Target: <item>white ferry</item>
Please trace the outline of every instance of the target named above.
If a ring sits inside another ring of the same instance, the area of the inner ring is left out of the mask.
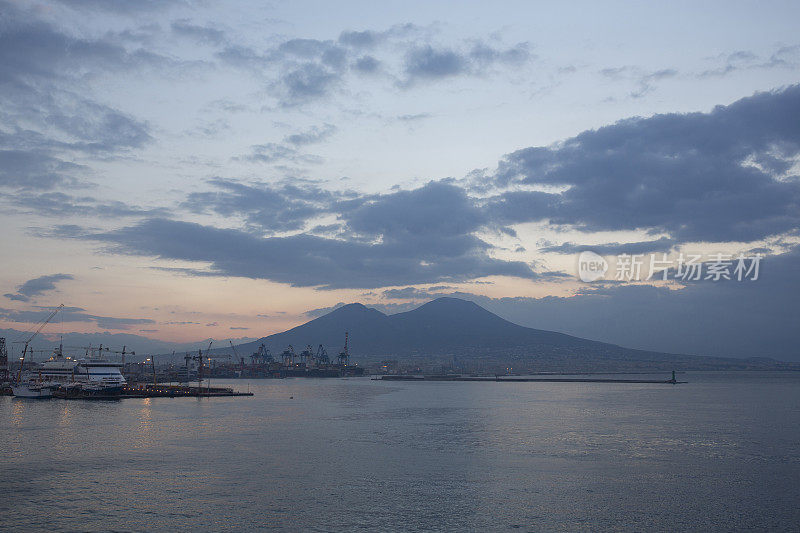
[[[62,385],[75,384],[83,385],[87,388],[102,390],[106,394],[120,393],[127,382],[121,373],[122,363],[112,362],[102,358],[74,358],[64,356],[59,349],[49,360],[43,362],[35,371],[43,382],[49,382]]]

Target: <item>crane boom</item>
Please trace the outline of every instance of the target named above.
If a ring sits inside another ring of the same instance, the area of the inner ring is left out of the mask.
[[[235,358],[238,359],[239,359],[238,351],[236,349],[230,338],[229,341],[229,342],[231,346],[234,353]]]
[[[21,376],[24,365],[25,356],[28,350],[28,347],[30,343],[52,319],[64,306],[63,302],[56,309],[51,312],[47,318],[42,321],[36,329],[24,343],[24,348],[23,353],[21,359],[20,366],[16,381],[19,383],[21,380]]]

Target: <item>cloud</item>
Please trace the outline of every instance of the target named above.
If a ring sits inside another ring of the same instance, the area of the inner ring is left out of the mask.
[[[303,103],[326,96],[330,93],[331,89],[338,85],[341,78],[337,72],[325,66],[313,63],[305,63],[289,71],[281,76],[278,87],[284,93],[283,100],[284,105],[294,105]]]
[[[405,114],[395,117],[399,120],[405,122],[414,122],[423,120],[434,116],[430,113],[418,113],[416,114]]]
[[[412,23],[402,23],[394,25],[387,29],[382,31],[368,30],[357,31],[353,30],[342,31],[338,39],[338,44],[358,49],[363,49],[372,48],[381,44],[390,39],[403,38],[415,36],[419,37],[426,32],[425,28],[416,25]]]
[[[305,316],[312,318],[316,318],[327,314],[334,310],[344,306],[346,304],[343,302],[339,302],[333,306],[318,308],[309,310],[304,313]]]
[[[98,327],[115,330],[127,330],[135,326],[151,324],[155,324],[154,320],[139,318],[126,318],[102,316],[86,313],[84,309],[73,307],[68,307],[63,309],[59,314],[59,319],[65,322],[94,322]],[[43,309],[31,310],[16,310],[0,308],[0,319],[11,322],[28,323],[36,323],[42,320],[43,316]]]
[[[322,158],[313,155],[300,153],[297,149],[286,144],[274,143],[264,143],[266,144],[255,145],[251,147],[251,153],[237,158],[260,163],[274,163],[284,161],[289,161],[297,163],[318,164],[323,162]]]
[[[154,219],[106,233],[84,233],[80,238],[107,243],[115,252],[207,263],[210,270],[190,269],[184,272],[191,275],[236,276],[271,280],[298,286],[314,286],[322,288],[370,288],[394,285],[466,280],[493,275],[506,275],[532,279],[537,277],[531,266],[523,262],[499,260],[491,256],[491,246],[473,234],[486,222],[486,216],[458,186],[445,182],[432,182],[418,189],[349,199],[313,188],[256,188],[218,180],[224,193],[198,193],[188,200],[197,207],[246,216],[252,226],[250,230],[221,229],[192,223]],[[340,236],[329,238],[306,234],[262,237],[279,229],[300,228],[307,219],[324,212],[338,213],[343,228]],[[282,206],[288,197],[293,204],[284,214],[276,213],[269,205]]]
[[[48,189],[58,185],[75,185],[74,172],[84,169],[72,161],[76,155],[110,158],[130,149],[139,148],[152,141],[147,124],[107,105],[93,101],[86,96],[86,79],[103,74],[175,64],[170,60],[140,47],[130,51],[112,37],[94,39],[68,34],[55,26],[33,18],[30,12],[20,9],[14,4],[0,2],[4,17],[3,28],[0,32],[0,116],[3,120],[0,129],[0,169],[0,186],[33,189]]]
[[[298,133],[289,135],[284,138],[284,142],[297,146],[302,146],[319,143],[331,137],[337,130],[336,126],[327,123],[320,127],[314,126],[308,130]]]
[[[709,113],[667,114],[624,120],[597,130],[590,130],[552,146],[526,148],[504,157],[491,181],[495,187],[512,189],[490,198],[486,204],[498,222],[508,224],[544,220],[588,231],[644,229],[655,234],[664,234],[679,243],[690,241],[752,241],[797,230],[800,223],[800,181],[791,169],[800,152],[800,123],[791,118],[800,115],[800,85],[777,91],[760,93],[725,106],[719,106]]]
[[[505,275],[532,278],[536,275],[528,264],[511,262],[491,258],[487,253],[488,245],[473,236],[444,238],[438,248],[431,237],[419,248],[414,241],[392,239],[384,243],[372,243],[349,240],[330,239],[304,234],[282,237],[263,238],[240,230],[222,229],[191,223],[151,218],[137,225],[105,233],[84,235],[84,239],[107,243],[113,252],[180,260],[210,263],[209,275],[266,279],[295,286],[314,286],[325,289],[344,288],[374,288],[398,283],[421,283],[441,280],[460,281],[492,275]],[[200,271],[192,270],[191,275],[201,275]]]
[[[293,107],[326,97],[337,87],[341,85],[347,70],[349,50],[329,40],[324,40],[294,38],[284,41],[264,52],[248,47],[232,44],[217,52],[216,57],[226,64],[267,78],[270,91],[278,100],[279,104],[284,107]]]
[[[635,82],[635,88],[628,93],[629,98],[640,98],[652,92],[656,89],[656,83],[662,80],[676,77],[678,73],[675,69],[669,68],[652,71],[646,71],[638,67],[632,66],[625,66],[621,67],[605,68],[600,70],[600,74],[609,79],[617,81],[622,80],[627,80]]]
[[[406,60],[405,70],[409,78],[440,78],[464,73],[469,68],[469,62],[467,58],[459,53],[449,49],[436,49],[428,45],[409,51]]]
[[[225,64],[248,71],[266,79],[270,93],[281,107],[294,107],[325,99],[338,92],[346,91],[354,75],[370,75],[383,74],[385,79],[397,81],[399,86],[409,88],[419,81],[462,76],[484,76],[496,67],[517,67],[532,59],[528,43],[519,43],[510,47],[499,47],[488,45],[479,40],[468,41],[455,48],[430,45],[431,31],[411,24],[401,24],[382,31],[367,30],[342,32],[337,40],[323,40],[304,38],[293,38],[280,42],[266,50],[230,43],[216,53],[216,57]],[[407,40],[408,36],[416,36],[415,40]]]
[[[32,18],[12,4],[3,2],[3,9],[6,19],[0,39],[0,83],[9,84],[27,85],[29,80],[42,80],[75,78],[88,70],[103,70],[114,71],[165,61],[166,59],[142,49],[132,52],[110,40],[75,37],[61,31],[54,26]]]
[[[196,192],[189,195],[183,206],[196,213],[213,212],[228,217],[237,215],[243,216],[248,224],[262,232],[271,233],[303,229],[307,220],[332,211],[334,203],[345,198],[343,195],[324,190],[313,184],[295,180],[274,184],[245,184],[231,180],[217,178],[209,181],[216,190],[207,192]]]
[[[780,91],[761,93],[706,113],[656,115],[650,118],[635,118],[577,135],[553,146],[527,148],[505,156],[494,174],[481,174],[471,182],[439,181],[415,189],[375,195],[331,193],[311,184],[246,185],[227,180],[212,180],[216,191],[191,193],[185,205],[195,211],[242,217],[246,224],[244,230],[228,230],[152,217],[138,225],[82,237],[112,244],[117,251],[208,264],[211,269],[191,268],[186,274],[239,276],[321,288],[361,288],[463,281],[494,275],[556,280],[557,273],[536,273],[530,264],[493,258],[494,247],[476,235],[491,229],[514,237],[513,224],[542,221],[590,233],[598,231],[646,231],[660,239],[635,243],[606,243],[591,248],[601,252],[666,250],[687,242],[750,242],[795,232],[800,224],[800,180],[790,172],[792,163],[800,153],[800,125],[791,118],[800,114],[800,85]],[[568,243],[543,248],[545,252],[574,252],[581,246]],[[301,231],[315,226],[321,234],[279,235],[288,231]],[[335,224],[313,224],[323,216],[337,218]],[[470,196],[464,186],[471,183],[480,196]],[[187,243],[205,243],[188,249]]]
[[[365,55],[357,59],[354,64],[354,68],[361,73],[370,74],[378,72],[381,66],[381,62],[374,57],[369,55]]]
[[[740,71],[764,69],[796,69],[800,62],[800,45],[780,46],[767,58],[762,57],[749,50],[739,50],[726,54],[722,54],[712,59],[722,64],[705,70],[697,74],[697,78],[720,78]]]
[[[169,216],[171,210],[164,208],[154,208],[150,209],[117,201],[103,201],[90,196],[76,196],[54,191],[43,192],[33,191],[29,192],[23,190],[8,198],[0,199],[0,202],[5,203],[7,210],[34,213],[39,216],[63,217],[68,216],[83,216],[90,214],[95,217],[106,218],[138,217],[145,216]]]
[[[409,86],[420,80],[434,80],[468,74],[473,75],[480,75],[485,74],[487,69],[494,65],[509,65],[518,66],[528,61],[531,56],[528,43],[520,43],[513,47],[505,49],[499,49],[477,42],[469,51],[460,51],[443,47],[435,47],[429,44],[416,47],[409,50],[406,55],[404,64],[405,78],[404,85]]]
[[[75,181],[72,172],[84,168],[79,165],[61,160],[40,150],[6,150],[0,149],[0,187],[7,187],[28,190],[44,190],[51,189],[57,185]]]
[[[46,275],[31,279],[25,282],[17,288],[16,294],[5,294],[4,296],[12,300],[26,302],[35,297],[56,289],[56,284],[61,281],[74,279],[73,275],[65,274],[54,274],[52,275]]]
[[[446,294],[445,291],[452,292],[455,288],[451,286],[442,285],[425,288],[408,287],[397,289],[388,289],[383,291],[382,294],[384,298],[393,299],[433,299]]]
[[[381,238],[384,244],[403,243],[420,251],[424,250],[434,253],[452,253],[456,255],[466,254],[470,250],[485,249],[489,246],[471,235],[487,222],[486,214],[478,208],[462,188],[448,182],[430,182],[424,186],[410,191],[402,191],[367,199],[363,202],[353,205],[342,214],[352,232],[370,239]]]
[[[153,12],[168,8],[172,6],[184,4],[184,0],[137,0],[133,1],[123,0],[56,0],[60,3],[73,8],[90,12],[105,11],[113,13],[134,15],[143,12]]]
[[[570,254],[577,254],[586,251],[591,251],[600,255],[641,254],[656,252],[669,252],[676,244],[674,240],[666,237],[663,237],[655,240],[625,243],[620,243],[616,242],[591,245],[581,245],[570,242],[566,242],[559,245],[551,245],[539,247],[539,251],[547,253]]]
[[[786,253],[763,258],[758,281],[701,281],[676,288],[626,284],[588,285],[576,295],[565,297],[550,296],[539,298],[516,297],[496,298],[458,293],[452,295],[470,299],[512,321],[531,327],[562,332],[590,339],[618,344],[628,347],[676,353],[689,353],[727,357],[772,357],[783,360],[799,361],[797,347],[800,342],[800,306],[796,297],[800,290],[800,247],[795,246]]]
[[[103,328],[117,330],[127,330],[134,326],[149,324],[153,324],[156,322],[151,319],[124,318],[99,316],[89,315],[89,318],[95,321],[98,327]]]
[[[364,31],[345,31],[341,33],[338,39],[338,43],[356,48],[372,48],[385,39],[385,34],[381,32],[366,30]]]
[[[201,26],[193,24],[187,19],[181,19],[172,23],[171,28],[174,33],[183,37],[189,38],[198,42],[219,45],[225,41],[225,33],[220,30],[206,26]]]

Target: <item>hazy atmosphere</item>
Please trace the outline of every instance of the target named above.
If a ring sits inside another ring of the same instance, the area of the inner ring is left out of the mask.
[[[453,4],[351,2],[333,11],[323,2],[234,3],[57,1],[0,1],[0,248],[0,330],[13,339],[61,302],[67,306],[46,334],[75,333],[156,350],[204,339],[253,339],[286,330],[345,303],[358,302],[392,315],[443,295],[468,299],[518,324],[641,349],[678,353],[799,361],[800,157],[800,5],[794,2],[610,3],[505,2],[502,11],[484,1]],[[600,280],[581,281],[579,254],[588,250],[606,259],[608,270]],[[685,275],[690,256],[703,270],[699,276]],[[624,262],[641,260],[641,277]]]
[[[267,531],[490,532],[798,531],[800,511],[800,1],[555,2],[551,1],[446,2],[127,0],[0,0],[0,443],[0,531]]]

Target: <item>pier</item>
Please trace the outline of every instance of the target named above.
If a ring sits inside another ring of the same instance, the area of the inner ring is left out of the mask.
[[[159,385],[147,384],[149,385],[127,386],[123,388],[120,398],[142,398],[165,397],[173,398],[178,397],[226,397],[253,396],[253,392],[244,392],[236,391],[231,388],[215,387],[198,387],[175,385],[169,385],[163,384]]]
[[[632,379],[610,378],[566,377],[555,377],[551,376],[537,377],[509,376],[472,376],[450,375],[384,375],[375,379],[390,381],[434,381],[438,382],[447,381],[470,382],[492,382],[509,383],[532,382],[557,383],[617,383],[640,384],[684,384],[688,382],[677,380],[673,371],[671,378],[663,380],[653,379]]]

